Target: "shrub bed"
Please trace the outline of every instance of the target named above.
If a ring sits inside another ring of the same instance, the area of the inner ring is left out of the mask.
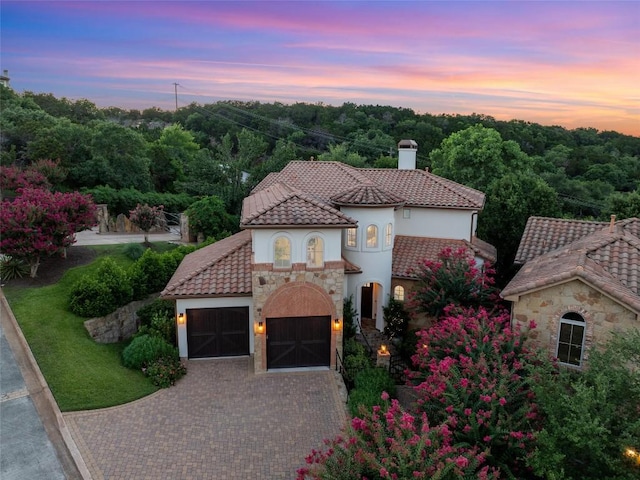
[[[370,367],[359,372],[355,377],[355,387],[349,394],[348,405],[350,413],[355,416],[364,410],[370,411],[374,405],[379,405],[382,393],[386,391],[389,396],[394,397],[396,393],[396,388],[394,380],[386,369],[378,367]]]

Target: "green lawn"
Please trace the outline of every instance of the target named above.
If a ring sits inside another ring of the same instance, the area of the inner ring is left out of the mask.
[[[126,245],[92,246],[98,253],[98,257],[89,265],[70,269],[57,284],[38,288],[19,288],[8,285],[3,289],[21,328],[61,410],[68,411],[101,408],[125,403],[147,395],[157,390],[142,373],[124,368],[120,356],[125,344],[98,344],[88,334],[83,325],[85,318],[78,317],[67,310],[68,293],[75,282],[83,275],[97,269],[101,259],[109,256],[125,268],[133,262],[122,253]],[[155,250],[166,250],[165,245],[154,245]]]

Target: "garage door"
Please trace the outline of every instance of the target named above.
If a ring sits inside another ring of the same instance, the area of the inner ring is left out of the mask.
[[[226,308],[192,309],[187,310],[187,333],[189,358],[201,358],[245,355],[249,355],[249,307],[230,307]]]
[[[316,316],[314,317],[303,317],[271,318],[267,319],[267,368],[282,368],[320,366],[330,366],[331,318],[328,316]]]

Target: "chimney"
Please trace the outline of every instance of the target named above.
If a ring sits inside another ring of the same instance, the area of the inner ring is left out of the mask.
[[[611,216],[609,228],[609,233],[614,233],[615,229],[616,216],[617,215],[613,214]]]
[[[418,144],[413,140],[401,140],[398,144],[398,170],[412,170],[416,169],[416,164],[417,150]]]

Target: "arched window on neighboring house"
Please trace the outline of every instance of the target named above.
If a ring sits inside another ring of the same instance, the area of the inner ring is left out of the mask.
[[[291,266],[291,245],[290,240],[286,237],[281,236],[277,238],[274,243],[274,267],[279,268],[285,268]]]
[[[559,327],[557,349],[556,356],[561,363],[573,366],[580,367],[583,360],[586,323],[583,317],[579,314],[575,312],[567,312],[561,317]]]
[[[323,242],[322,238],[316,236],[310,238],[307,243],[307,257],[306,262],[308,267],[322,267],[324,263],[324,259]]]
[[[378,248],[378,227],[375,225],[369,225],[366,230],[366,244],[367,248]]]
[[[405,300],[405,290],[403,286],[398,285],[394,287],[393,294],[394,299],[401,302]]]

